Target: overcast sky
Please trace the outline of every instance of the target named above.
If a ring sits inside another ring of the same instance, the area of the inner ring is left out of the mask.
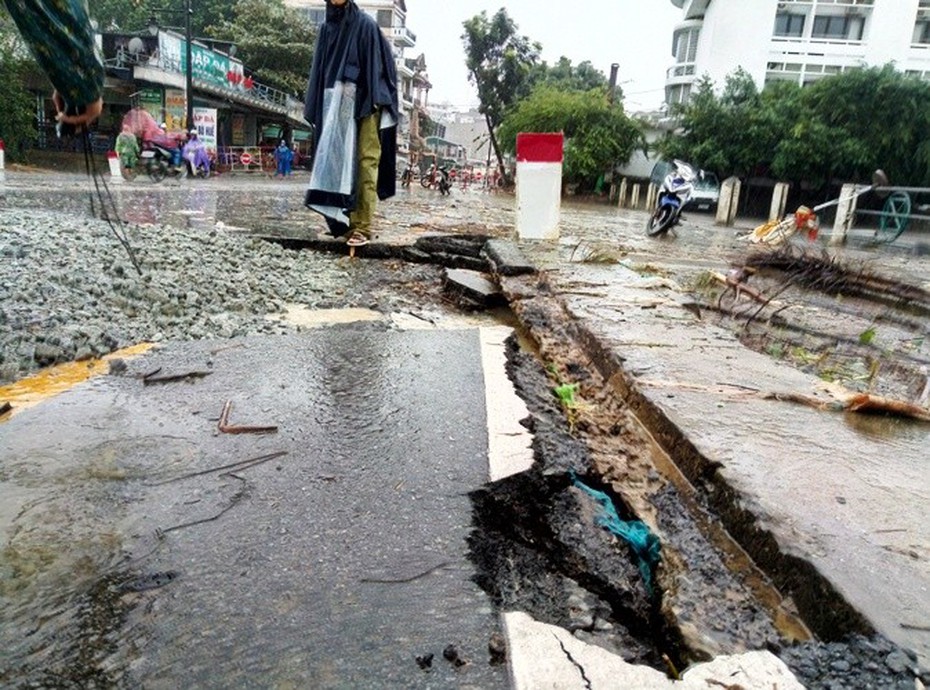
[[[473,87],[468,83],[461,37],[463,22],[485,10],[490,17],[503,6],[517,25],[519,33],[543,45],[542,58],[551,65],[562,56],[568,57],[574,65],[587,60],[609,77],[611,62],[620,64],[618,80],[624,91],[627,111],[656,108],[663,101],[665,72],[672,64],[671,46],[673,26],[682,20],[681,11],[672,5],[671,0],[585,0],[581,2],[548,0],[406,0],[407,26],[417,37],[417,46],[406,53],[409,58],[425,53],[432,88],[429,99],[432,104],[450,103],[464,105],[477,102]]]

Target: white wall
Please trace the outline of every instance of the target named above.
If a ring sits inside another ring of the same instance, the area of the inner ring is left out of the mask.
[[[866,53],[866,62],[871,65],[882,65],[890,61],[896,61],[898,69],[903,69],[909,54],[919,0],[876,0],[871,20],[865,37],[868,42]]]
[[[764,82],[767,62],[767,51],[772,35],[777,4],[771,0],[713,0],[706,13],[701,33],[696,60],[696,78],[700,79],[706,72],[720,89],[724,86],[726,76],[741,65],[760,86]]]

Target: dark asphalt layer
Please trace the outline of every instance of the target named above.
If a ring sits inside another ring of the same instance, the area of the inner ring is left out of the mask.
[[[41,594],[7,609],[0,646],[12,651],[17,680],[44,678],[35,660],[79,678],[73,665],[107,659],[114,680],[126,687],[247,687],[342,688],[507,686],[506,666],[489,666],[488,641],[499,625],[488,596],[473,583],[466,542],[473,521],[468,493],[487,479],[486,411],[477,330],[400,332],[376,325],[342,325],[290,337],[173,344],[130,362],[127,374],[97,379],[18,416],[0,428],[0,451],[9,467],[29,468],[0,478],[8,496],[26,490],[30,510],[18,522],[22,531],[58,522],[50,548],[86,550],[80,575],[62,559],[26,582],[27,591],[71,590],[51,601]],[[277,425],[278,432],[260,435],[218,433],[218,418],[225,402],[231,400],[230,425]],[[162,376],[197,371],[213,373],[187,382],[144,385],[139,376],[160,367]],[[203,471],[281,452],[287,454],[227,473]],[[442,655],[450,644],[467,664],[458,667]],[[94,601],[85,594],[105,579],[111,586]],[[24,642],[22,631],[36,620],[47,620]],[[422,670],[415,659],[433,654],[432,667]],[[67,608],[48,617],[51,604]]]

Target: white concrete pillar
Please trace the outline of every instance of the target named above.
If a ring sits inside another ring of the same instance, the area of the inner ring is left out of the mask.
[[[653,183],[649,183],[647,188],[646,205],[646,209],[651,211],[657,205],[658,187]]]
[[[855,184],[844,184],[841,189],[839,200],[837,205],[835,221],[829,243],[832,245],[839,245],[844,244],[847,238],[848,231],[852,228],[854,221],[857,206],[859,186]]]
[[[118,154],[114,151],[108,151],[107,155],[111,182],[115,184],[120,184],[123,182],[123,178],[121,168],[121,163]]]
[[[722,183],[715,223],[729,226],[733,225],[738,209],[739,199],[741,188],[741,183],[738,177],[733,176],[727,179]]]
[[[518,237],[522,239],[539,239],[554,240],[559,238],[559,228],[562,180],[563,138],[562,133],[518,133],[517,140],[516,192],[516,226]]]
[[[641,184],[633,184],[630,204],[630,208],[634,209],[638,209],[639,205],[641,189]]]
[[[622,178],[620,186],[618,200],[618,208],[624,208],[626,204],[626,198],[627,192],[628,182],[627,178]]]
[[[787,183],[780,182],[775,185],[772,198],[768,220],[770,221],[783,219],[786,209],[787,197],[790,185]]]

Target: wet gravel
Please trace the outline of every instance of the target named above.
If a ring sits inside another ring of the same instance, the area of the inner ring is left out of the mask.
[[[267,318],[295,302],[312,308],[363,307],[387,311],[423,308],[423,296],[413,297],[409,288],[420,280],[436,284],[439,279],[436,266],[349,260],[344,256],[292,251],[247,235],[218,228],[198,229],[148,225],[126,225],[131,245],[143,270],[141,276],[105,221],[33,209],[5,209],[0,214],[3,232],[0,236],[0,383],[11,382],[39,368],[60,362],[89,359],[135,343],[174,340],[191,340],[293,332],[294,326]]]

